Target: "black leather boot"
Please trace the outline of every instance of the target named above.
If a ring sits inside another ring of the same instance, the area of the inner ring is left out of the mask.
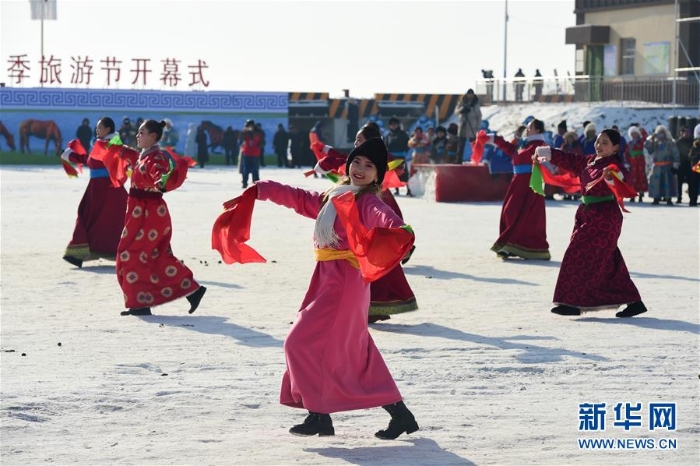
[[[121,316],[127,316],[131,315],[138,316],[152,315],[152,313],[150,307],[144,307],[142,308],[131,308],[127,310],[120,313]]]
[[[63,256],[63,259],[69,263],[76,266],[76,267],[81,268],[82,266],[83,260],[77,258],[72,256],[66,256]]]
[[[187,300],[191,303],[191,307],[188,312],[191,314],[197,309],[205,292],[206,292],[207,288],[201,285],[197,290],[188,296],[187,295]]]
[[[575,307],[564,305],[559,305],[550,310],[551,312],[559,315],[568,316],[576,316],[581,315],[580,309]]]
[[[616,317],[621,318],[627,318],[631,317],[647,312],[647,309],[641,300],[633,303],[628,304],[622,311],[616,313]]]
[[[404,433],[410,434],[420,429],[413,415],[408,409],[402,401],[390,405],[382,406],[391,415],[391,419],[387,428],[387,429],[376,432],[375,435],[377,438],[394,440]]]
[[[303,436],[311,436],[315,435],[324,436],[334,436],[334,428],[332,424],[332,420],[329,414],[314,413],[309,411],[309,414],[302,424],[296,425],[290,428],[289,432],[294,435]]]

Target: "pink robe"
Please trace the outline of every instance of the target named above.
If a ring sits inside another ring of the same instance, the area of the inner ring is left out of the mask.
[[[359,271],[346,260],[318,261],[295,323],[285,341],[284,347],[287,369],[283,377],[280,398],[282,404],[322,414],[377,407],[401,401],[402,397],[382,357],[369,334],[367,325],[370,296],[370,286],[363,279]],[[257,182],[259,200],[267,200],[292,209],[301,215],[315,220],[321,209],[321,194],[287,186],[271,181]],[[376,196],[365,194],[356,200],[361,220],[367,228],[378,227],[399,228],[404,222]],[[335,230],[339,238],[339,250],[349,250],[345,229],[336,218]]]

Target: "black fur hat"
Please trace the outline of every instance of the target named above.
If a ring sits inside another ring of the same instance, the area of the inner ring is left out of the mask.
[[[351,162],[355,157],[360,155],[368,158],[376,166],[377,170],[378,184],[382,183],[387,170],[388,158],[388,152],[386,146],[381,138],[371,138],[352,150],[348,156],[346,164],[346,172],[349,176]]]

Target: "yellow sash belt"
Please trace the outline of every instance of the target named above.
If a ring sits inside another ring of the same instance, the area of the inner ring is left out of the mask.
[[[314,253],[316,261],[346,260],[355,268],[359,269],[359,263],[356,257],[351,250],[341,250],[329,249],[325,248],[323,249],[314,249]]]

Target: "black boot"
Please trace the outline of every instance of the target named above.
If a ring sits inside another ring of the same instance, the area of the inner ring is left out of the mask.
[[[375,437],[382,439],[394,440],[404,433],[410,434],[420,429],[413,415],[408,409],[402,401],[390,405],[382,406],[392,417],[386,430],[381,430],[375,433]]]
[[[647,308],[642,301],[639,301],[628,304],[621,312],[616,313],[616,317],[621,318],[627,318],[631,317],[647,312]]]
[[[67,256],[63,256],[63,259],[69,263],[76,266],[76,267],[81,268],[82,266],[83,260],[79,259],[75,257],[66,255]]]
[[[379,321],[389,320],[391,318],[390,315],[384,314],[372,314],[368,316],[368,323],[375,323]]]
[[[150,307],[143,307],[141,308],[131,308],[127,310],[120,313],[121,316],[127,316],[131,315],[138,316],[152,315],[152,313]]]
[[[205,292],[206,292],[207,288],[201,285],[196,291],[191,294],[187,296],[187,300],[191,303],[191,307],[188,312],[191,314],[197,309]]]
[[[582,314],[579,308],[574,307],[566,305],[559,305],[550,310],[551,312],[559,315],[568,316],[577,316]]]
[[[289,432],[294,435],[303,436],[311,436],[315,435],[324,436],[334,436],[334,428],[332,424],[332,420],[329,414],[314,413],[309,411],[309,414],[302,424],[296,425],[290,428]]]

